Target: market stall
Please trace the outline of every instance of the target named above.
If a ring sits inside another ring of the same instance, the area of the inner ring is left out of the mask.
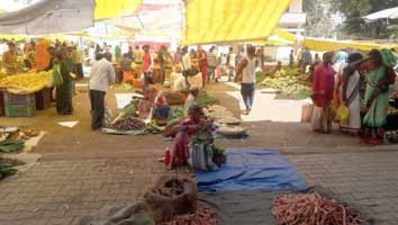
[[[5,77],[0,80],[0,97],[2,97],[2,101],[0,101],[4,105],[0,105],[0,109],[3,109],[3,115],[10,117],[33,116],[36,110],[43,110],[49,108],[51,101],[51,87],[53,86],[52,77],[52,71],[44,71],[42,72],[32,72]]]

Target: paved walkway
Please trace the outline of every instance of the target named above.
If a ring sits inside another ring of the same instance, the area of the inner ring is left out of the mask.
[[[398,225],[398,174],[397,170],[398,166],[398,152],[381,151],[379,152],[357,153],[325,154],[297,155],[288,157],[299,169],[305,176],[310,185],[318,185],[330,189],[335,193],[343,200],[361,206],[366,214],[370,217],[375,219],[375,225]]]
[[[166,174],[163,165],[154,162],[151,157],[132,157],[134,158],[112,159],[68,160],[67,161],[59,160],[39,163],[24,174],[4,180],[0,182],[0,225],[77,225],[81,217],[95,213],[99,209],[106,206],[131,202],[139,198],[149,186],[153,182],[160,176]]]

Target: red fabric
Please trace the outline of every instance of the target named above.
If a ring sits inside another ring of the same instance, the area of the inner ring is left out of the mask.
[[[182,166],[186,165],[189,157],[189,145],[191,137],[199,130],[200,126],[200,122],[194,120],[190,118],[182,122],[180,126],[180,130],[177,134],[174,140],[173,150],[166,152],[166,157],[168,153],[170,158],[169,162],[166,163],[169,168],[173,168],[178,166]]]
[[[158,97],[156,100],[155,105],[157,107],[165,106],[168,106],[168,103],[166,97],[163,95],[159,96]]]
[[[203,83],[206,83],[208,79],[208,61],[206,52],[203,50],[199,50],[199,65],[200,71],[202,74]]]
[[[151,58],[150,53],[144,53],[143,62],[143,68],[144,72],[148,72],[149,68],[150,69],[152,62]]]
[[[334,70],[330,65],[321,64],[316,67],[316,68],[314,73],[312,91],[313,89],[313,96],[314,104],[319,107],[323,107],[328,106],[331,102],[333,98],[334,88],[335,84],[335,80],[334,76],[336,72]]]

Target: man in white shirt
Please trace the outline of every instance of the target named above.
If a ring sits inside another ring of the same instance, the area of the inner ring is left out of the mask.
[[[208,60],[209,72],[211,79],[214,79],[217,83],[217,79],[215,75],[215,70],[218,65],[218,62],[216,48],[215,46],[212,46],[209,51],[208,58],[207,56]]]
[[[190,70],[192,66],[191,57],[189,53],[188,52],[188,47],[184,47],[182,51],[183,57],[182,56],[182,61],[183,71]]]
[[[108,88],[114,83],[116,78],[114,69],[112,63],[112,54],[108,53],[98,55],[98,60],[94,62],[92,67],[90,76],[89,85],[90,93],[89,91],[91,105],[92,123],[91,125],[93,130],[96,130],[102,128],[104,119],[105,109],[105,96]]]
[[[241,83],[241,93],[244,103],[246,107],[246,112],[243,114],[249,114],[252,108],[254,102],[254,98],[256,81],[256,58],[255,56],[256,50],[254,46],[248,46],[247,49],[247,57],[244,57],[238,65],[237,72],[237,78],[236,76],[237,81]]]

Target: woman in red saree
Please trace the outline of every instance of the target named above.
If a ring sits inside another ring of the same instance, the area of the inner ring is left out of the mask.
[[[208,76],[208,63],[207,54],[205,50],[200,46],[198,46],[198,51],[199,67],[201,74],[202,72],[203,87],[205,87],[205,85],[208,81],[209,77]]]
[[[333,99],[334,90],[335,82],[334,76],[336,72],[334,70],[332,66],[332,61],[334,56],[334,52],[328,52],[323,55],[323,63],[317,66],[314,73],[312,89],[313,93],[313,101],[315,106],[312,124],[313,126],[313,130],[317,132],[329,133],[330,131],[332,122],[330,105]]]
[[[189,110],[189,114],[188,118],[181,123],[177,132],[175,136],[173,146],[171,150],[167,150],[166,153],[165,162],[166,166],[170,169],[181,166],[184,166],[188,164],[189,152],[189,144],[193,136],[200,130],[206,127],[210,123],[205,117],[203,111],[201,107],[197,105],[192,105]]]
[[[143,64],[143,71],[144,73],[149,71],[151,69],[152,63],[152,58],[150,52],[150,47],[147,45],[146,45],[142,48],[144,49]]]

